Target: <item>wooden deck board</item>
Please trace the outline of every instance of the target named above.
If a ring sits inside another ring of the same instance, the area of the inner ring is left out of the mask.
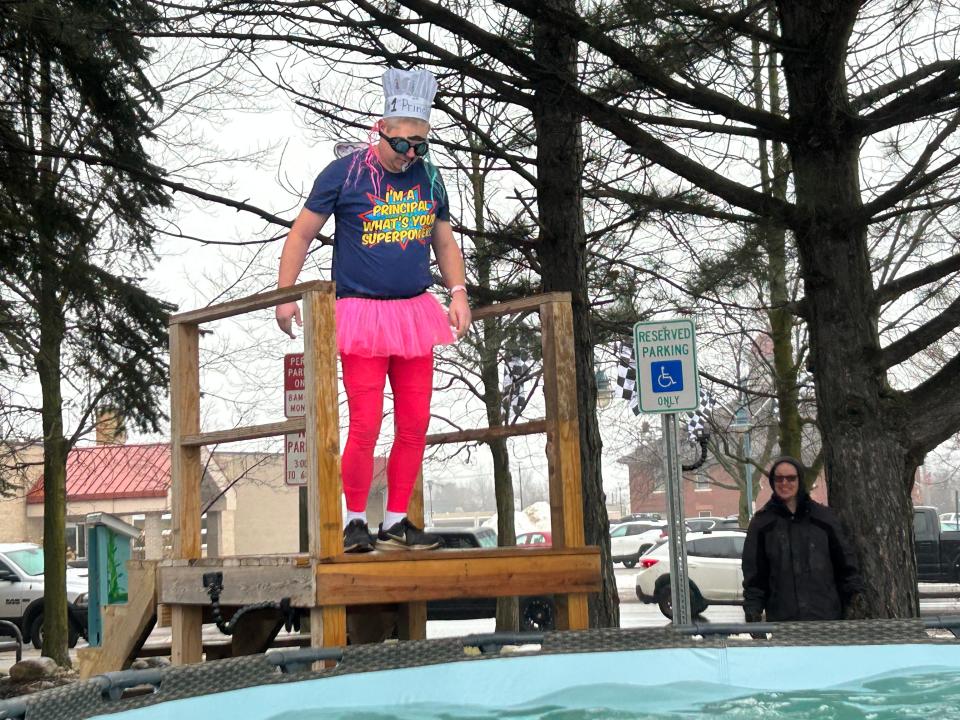
[[[304,555],[237,558],[203,558],[184,565],[177,561],[163,561],[159,568],[159,603],[173,605],[208,605],[209,598],[202,585],[202,575],[215,569],[223,573],[222,605],[241,605],[290,597],[293,604],[299,607],[321,607],[419,601],[459,597],[489,597],[559,593],[596,593],[600,584],[599,551],[594,547],[558,549],[532,549],[500,548],[413,552],[381,551],[363,554],[341,554],[312,564]]]
[[[423,553],[406,553],[398,559],[396,551],[379,563],[376,558],[355,560],[349,556],[316,564],[317,603],[321,605],[344,605],[441,599],[457,597],[491,597],[561,593],[585,593],[598,591],[600,586],[599,552],[595,547],[544,551],[514,550],[471,550]]]

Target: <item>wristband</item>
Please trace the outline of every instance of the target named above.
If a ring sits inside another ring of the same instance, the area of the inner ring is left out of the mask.
[[[454,293],[458,291],[463,291],[466,295],[467,291],[465,285],[460,284],[450,287],[448,291],[452,298]]]

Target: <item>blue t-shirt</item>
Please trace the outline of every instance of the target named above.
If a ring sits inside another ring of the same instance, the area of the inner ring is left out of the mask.
[[[364,165],[364,150],[331,162],[317,177],[304,207],[318,214],[334,215],[336,222],[334,238],[333,274],[338,296],[411,297],[423,291],[433,283],[429,268],[432,231],[436,219],[449,221],[449,207],[446,192],[438,172],[432,184],[422,161],[417,161],[403,173],[393,173],[383,169],[378,183],[374,181],[369,168]]]

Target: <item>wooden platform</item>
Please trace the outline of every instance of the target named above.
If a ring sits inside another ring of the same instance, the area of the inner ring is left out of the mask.
[[[497,597],[518,595],[587,593],[599,591],[599,550],[593,547],[572,549],[520,549],[506,548],[348,554],[317,561],[308,555],[270,556],[161,561],[158,568],[158,602],[172,605],[209,605],[210,599],[202,584],[202,574],[216,570],[223,573],[223,589],[220,602],[224,605],[237,605],[291,598],[292,605],[305,608],[435,600],[459,597]]]
[[[308,609],[311,646],[341,646],[347,643],[347,606],[357,614],[375,615],[377,604],[396,604],[400,610],[396,628],[401,640],[425,637],[426,601],[460,597],[500,597],[554,594],[558,629],[588,628],[587,594],[600,590],[601,574],[598,548],[584,547],[578,412],[571,297],[558,291],[473,310],[474,320],[485,321],[508,314],[540,314],[545,418],[522,423],[428,435],[429,445],[479,441],[536,433],[545,433],[553,548],[543,549],[508,548],[417,552],[379,552],[362,555],[344,555],[342,533],[339,419],[334,284],[314,281],[172,316],[170,320],[172,527],[173,560],[160,562],[156,574],[156,601],[171,608],[171,654],[174,665],[201,661],[203,653],[201,632],[204,610],[211,602],[201,580],[204,572],[222,571],[221,605],[228,607],[290,598],[293,606]],[[279,435],[299,431],[305,432],[308,554],[201,559],[201,446]],[[201,324],[302,299],[305,417],[255,426],[207,430],[201,429],[199,351]],[[423,526],[422,478],[418,480],[407,511],[412,522]],[[136,637],[121,638],[124,647],[135,647]],[[131,636],[138,628],[122,630]]]

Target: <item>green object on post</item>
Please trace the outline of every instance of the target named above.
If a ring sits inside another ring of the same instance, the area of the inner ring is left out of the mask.
[[[132,540],[141,534],[138,528],[108,513],[93,513],[86,516],[88,539],[88,627],[89,643],[91,647],[100,647],[103,641],[102,632],[103,628],[102,615],[104,606],[127,603],[128,594],[127,562],[131,559]]]

